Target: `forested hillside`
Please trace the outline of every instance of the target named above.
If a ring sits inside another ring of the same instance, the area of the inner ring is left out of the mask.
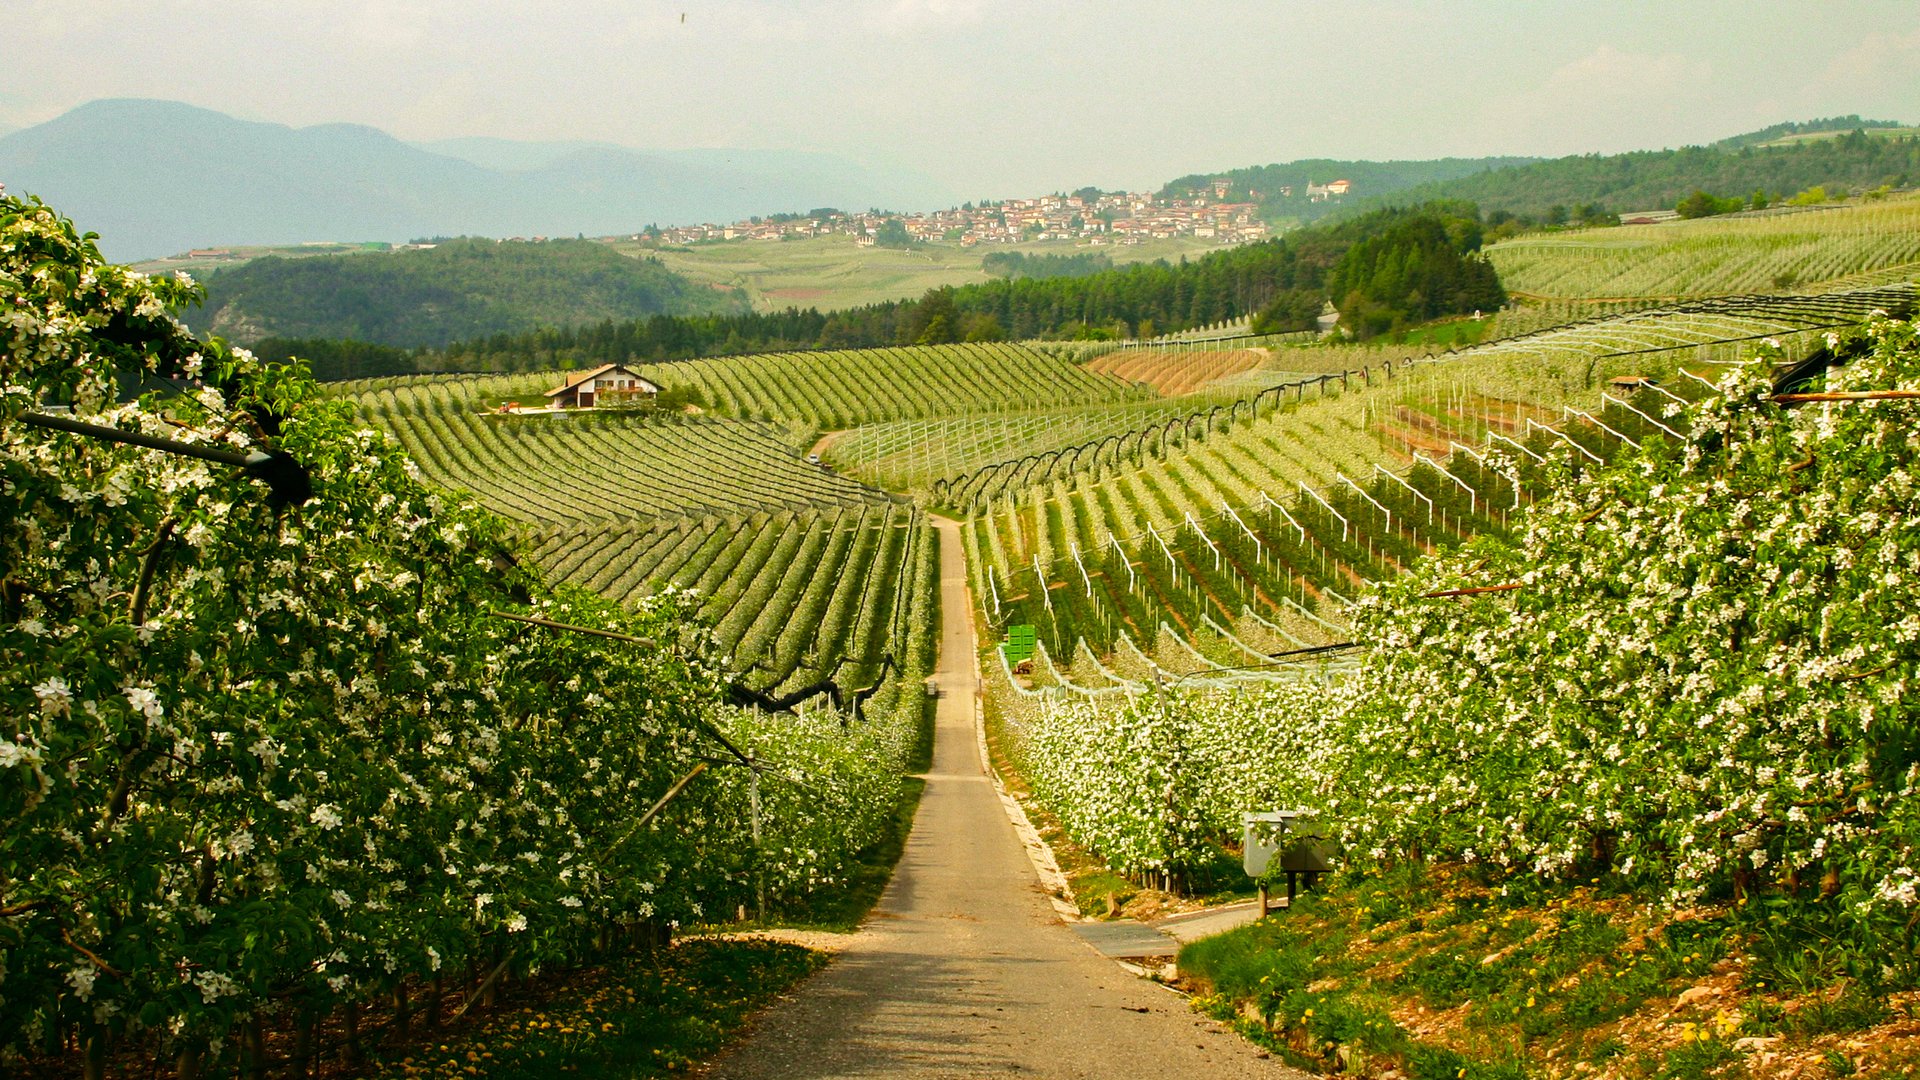
[[[1888,185],[1905,188],[1920,179],[1920,137],[1875,137],[1858,130],[1829,139],[1810,139],[1779,146],[1721,145],[1609,155],[1584,155],[1567,157],[1416,186],[1367,201],[1371,205],[1414,203],[1438,198],[1472,200],[1488,212],[1499,211],[1547,219],[1555,209],[1597,203],[1617,212],[1671,207],[1697,189],[1723,196],[1747,198],[1757,190],[1779,199],[1818,185],[1842,192]]]
[[[1303,161],[1184,176],[1164,186],[1163,195],[1219,197],[1215,184],[1225,180],[1226,200],[1258,202],[1260,216],[1269,221],[1349,215],[1391,205],[1413,205],[1437,199],[1471,201],[1489,213],[1500,212],[1556,223],[1580,216],[1581,207],[1604,213],[1671,207],[1696,189],[1747,200],[1756,189],[1778,199],[1818,185],[1841,191],[1891,185],[1902,188],[1920,178],[1920,143],[1895,122],[1850,115],[1799,122],[1786,122],[1702,146],[1609,155],[1587,154],[1548,160],[1517,157],[1398,162]],[[1353,182],[1349,196],[1313,201],[1306,187],[1339,179]]]
[[[598,243],[581,240],[530,242],[458,239],[422,250],[286,259],[268,257],[206,276],[208,299],[204,307],[187,312],[188,326],[246,343],[276,337],[347,339],[398,347],[441,346],[458,339],[667,313],[692,314],[739,310],[741,302],[715,290],[696,287],[653,260],[632,259]]]
[[[1343,208],[1347,203],[1336,200],[1313,201],[1307,189],[1309,184],[1325,184],[1342,178],[1351,181],[1356,197],[1386,194],[1539,161],[1529,157],[1487,157],[1384,162],[1311,159],[1180,177],[1163,186],[1160,194],[1170,197],[1200,196],[1218,198],[1215,181],[1227,180],[1225,199],[1231,202],[1255,202],[1260,204],[1260,216],[1269,222],[1292,218],[1311,220]]]
[[[982,260],[982,269],[989,275],[1011,279],[1020,278],[1078,277],[1112,269],[1114,265],[1113,259],[1105,253],[1078,253],[1070,255],[1013,251],[987,253]]]

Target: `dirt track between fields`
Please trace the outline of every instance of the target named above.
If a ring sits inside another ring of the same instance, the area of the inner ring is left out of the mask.
[[[942,625],[934,761],[905,852],[873,916],[831,964],[760,1018],[744,1040],[709,1068],[706,1075],[733,1080],[800,1080],[831,1077],[1111,1077],[1304,1078],[1192,1012],[1183,998],[1129,975],[1082,943],[1056,916],[983,768],[975,728],[977,668],[958,526],[939,519]]]

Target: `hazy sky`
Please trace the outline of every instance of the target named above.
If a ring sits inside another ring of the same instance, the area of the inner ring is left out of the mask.
[[[543,0],[9,0],[0,52],[0,128],[28,126],[96,97],[160,97],[295,126],[334,121],[366,123],[414,141],[477,134],[522,139],[602,139],[643,149],[730,146],[823,150],[923,170],[968,196],[1001,197],[1076,186],[1147,188],[1184,173],[1308,157],[1389,158],[1602,152],[1709,141],[1781,120],[1848,113],[1920,123],[1920,1],[1870,0],[1617,3],[1507,0],[1407,3],[1272,0],[1268,3],[1014,2],[1003,0]]]

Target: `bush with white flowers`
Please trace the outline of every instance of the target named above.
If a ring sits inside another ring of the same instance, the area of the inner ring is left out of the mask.
[[[1330,704],[1345,699],[1351,688],[1312,678],[1233,691],[1169,688],[1131,698],[1119,709],[1082,698],[1048,697],[1028,706],[1017,729],[1016,752],[1020,768],[1037,798],[1055,812],[1069,832],[1124,874],[1167,873],[1178,879],[1212,859],[1222,838],[1238,836],[1244,812],[1294,807],[1316,792],[1326,769]]]
[[[1237,810],[1299,804],[1338,824],[1352,859],[1446,858],[1550,878],[1602,874],[1678,903],[1709,896],[1764,896],[1818,911],[1835,933],[1915,967],[1920,831],[1920,715],[1910,694],[1920,666],[1920,400],[1886,399],[1787,405],[1772,400],[1776,350],[1763,346],[1689,412],[1685,439],[1650,439],[1642,450],[1580,476],[1562,459],[1510,544],[1484,537],[1377,588],[1352,614],[1371,656],[1342,692],[1213,690],[1138,699],[1118,711],[1053,704],[1028,710],[1018,747],[1035,789],[1081,838],[1126,870],[1194,862],[1203,844],[1232,834]],[[1849,361],[1828,375],[1832,391],[1920,390],[1920,348],[1914,324],[1878,317],[1833,349]],[[1468,597],[1426,598],[1442,590],[1513,583],[1520,588]]]
[[[849,733],[828,721],[783,725],[723,708],[724,673],[688,594],[668,591],[629,611],[582,591],[551,591],[518,567],[504,523],[468,502],[426,488],[396,443],[353,424],[348,405],[323,399],[306,375],[188,335],[169,315],[197,294],[191,282],[104,265],[91,241],[37,201],[0,197],[0,824],[0,1060],[63,1043],[136,1035],[192,1058],[236,1043],[235,1034],[459,972],[581,961],[629,926],[719,915],[753,898],[757,879],[779,897],[834,884],[890,816],[918,698]],[[311,474],[312,499],[283,507],[235,468],[27,425],[20,415],[59,406],[90,422],[226,449],[284,451]],[[722,728],[800,784],[764,777],[763,843],[752,845],[747,770],[715,763],[642,828],[640,816],[696,765],[728,757],[710,732]],[[500,608],[651,639],[651,648],[493,618]],[[120,390],[140,378],[170,389],[123,402]]]

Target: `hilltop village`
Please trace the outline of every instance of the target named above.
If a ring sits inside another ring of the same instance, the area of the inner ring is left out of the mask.
[[[645,230],[632,236],[632,240],[677,245],[738,239],[777,240],[840,234],[853,236],[862,245],[934,241],[956,242],[962,246],[1040,241],[1071,241],[1092,246],[1131,246],[1150,240],[1192,236],[1231,244],[1267,239],[1271,227],[1258,216],[1256,203],[1227,201],[1227,182],[1220,181],[1213,195],[1172,198],[1150,193],[1102,192],[1095,190],[974,204],[927,213],[851,212],[823,208],[804,214],[778,214],[725,224],[705,224]],[[1317,200],[1345,196],[1352,189],[1349,180],[1309,185],[1309,195]]]

